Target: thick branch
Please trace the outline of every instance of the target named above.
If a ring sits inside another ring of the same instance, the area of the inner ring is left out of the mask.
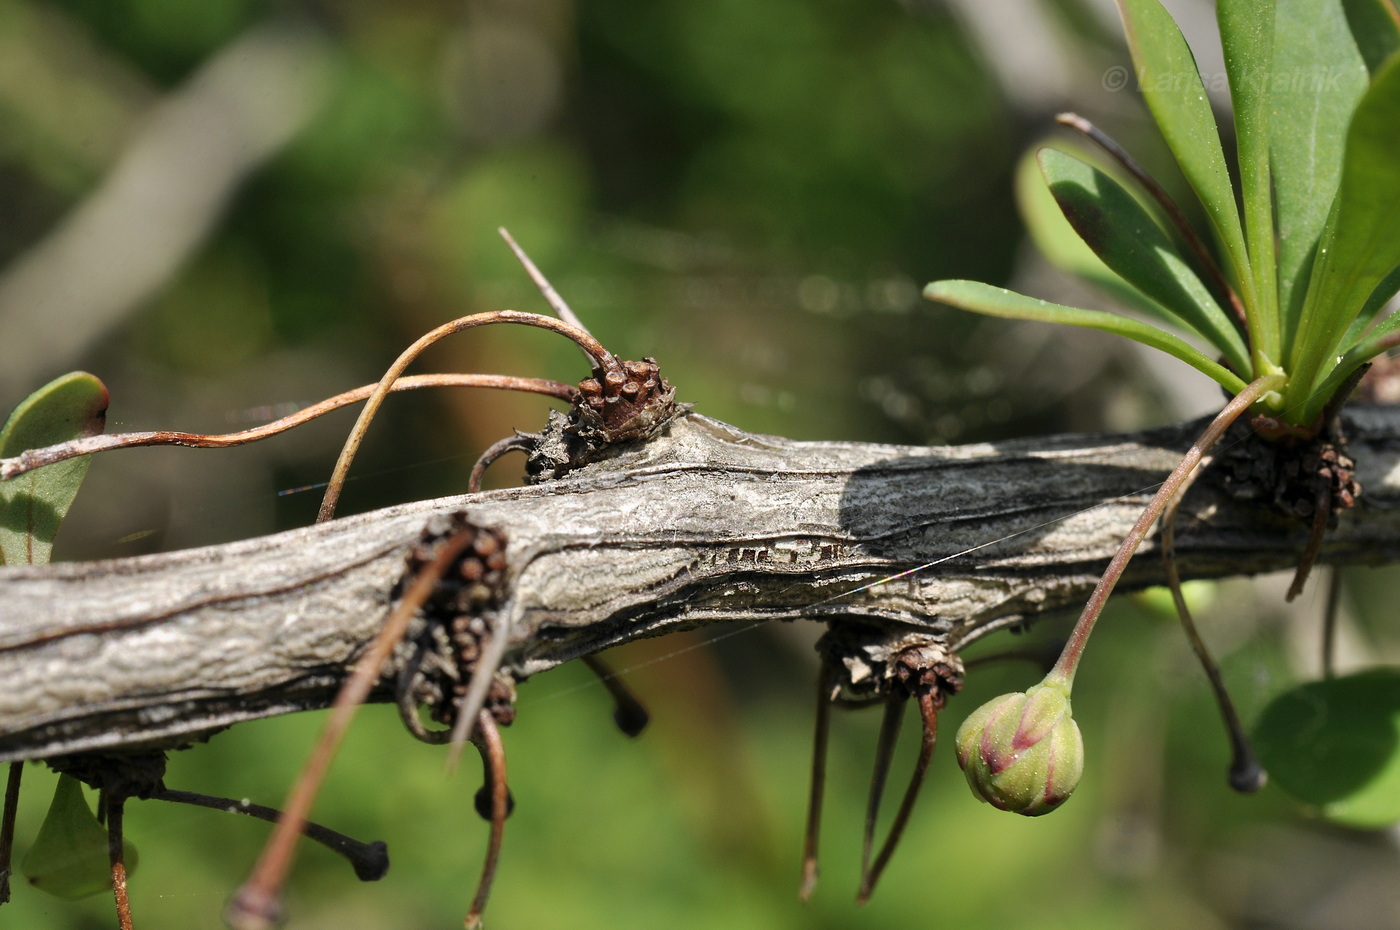
[[[1082,601],[1138,512],[1195,434],[1192,426],[1114,437],[1075,436],[945,449],[796,442],[744,433],[713,420],[687,414],[662,435],[558,479],[531,487],[415,503],[282,534],[203,549],[123,560],[0,569],[0,759],[38,758],[77,751],[175,744],[242,720],[326,705],[388,611],[392,591],[430,515],[462,511],[472,524],[498,529],[507,539],[506,617],[511,618],[505,667],[519,679],[631,639],[717,622],[783,619],[850,620],[930,632],[955,649],[997,628]],[[1234,500],[1209,469],[1179,510],[1177,547],[1183,578],[1219,577],[1292,568],[1305,541],[1306,527],[1262,505]],[[1400,559],[1400,410],[1362,407],[1350,413],[1347,428],[1365,496],[1327,538],[1323,561],[1373,564]],[[1130,569],[1125,584],[1138,587],[1163,581],[1160,559],[1141,558]],[[928,567],[883,584],[879,580],[924,565]]]

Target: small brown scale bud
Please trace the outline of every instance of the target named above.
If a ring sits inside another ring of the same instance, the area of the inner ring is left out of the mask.
[[[445,630],[450,649],[444,659],[455,672],[410,686],[410,693],[432,705],[431,717],[448,724],[481,652],[481,642],[488,629],[487,617],[502,605],[505,590],[506,548],[505,538],[495,529],[473,526],[462,513],[432,519],[424,532],[424,540],[412,548],[406,570],[397,595],[434,557],[440,545],[460,532],[474,534],[460,556],[445,572],[421,610],[424,621]],[[488,708],[502,726],[513,719],[513,688],[494,686]]]
[[[582,400],[579,408],[580,432],[596,432],[605,444],[644,437],[669,420],[678,408],[674,401],[674,390],[661,374],[656,359],[646,358],[639,361],[626,361],[579,383]]]

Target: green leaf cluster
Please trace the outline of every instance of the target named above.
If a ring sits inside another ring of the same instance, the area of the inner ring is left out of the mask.
[[[1285,5],[1257,0],[1219,0],[1217,12],[1233,106],[1238,158],[1239,199],[1200,72],[1179,27],[1157,0],[1118,0],[1139,87],[1168,147],[1201,205],[1223,257],[1219,268],[1172,207],[1137,175],[1126,185],[1074,153],[1046,147],[1036,154],[1038,192],[1021,195],[1031,232],[1051,260],[1107,288],[1155,321],[1150,324],[1116,313],[1060,306],[973,281],[945,280],[928,285],[926,297],[989,315],[1063,323],[1116,333],[1171,353],[1237,394],[1248,381],[1282,372],[1287,384],[1259,402],[1270,413],[1304,432],[1313,429],[1328,401],[1367,360],[1400,343],[1400,313],[1378,316],[1400,285],[1400,97],[1400,15],[1393,0],[1300,0]],[[1170,223],[1144,204],[1155,197],[1169,209]]]

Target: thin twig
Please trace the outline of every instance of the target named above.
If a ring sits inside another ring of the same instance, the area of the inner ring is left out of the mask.
[[[538,289],[559,318],[583,331],[588,332],[587,328],[581,321],[524,251],[504,227],[499,227],[498,231],[522,265]]]
[[[1072,682],[1079,659],[1096,622],[1113,590],[1135,552],[1168,503],[1178,492],[1182,484],[1200,463],[1202,459],[1236,420],[1264,395],[1282,385],[1285,376],[1279,374],[1264,375],[1250,383],[1226,405],[1193,443],[1147,505],[1121,545],[1094,589],[1067,641],[1060,658],[1051,672],[1068,684]]]
[[[534,438],[516,435],[499,440],[484,451],[473,465],[469,476],[467,488],[469,494],[479,490],[486,469],[502,456],[512,451],[519,451],[528,454],[533,447]]]
[[[886,702],[876,748],[875,762],[868,796],[865,822],[863,828],[860,870],[862,876],[861,893],[865,890],[865,878],[869,873],[879,809],[902,722],[907,697],[902,694],[891,696]]]
[[[386,844],[382,841],[364,843],[320,824],[309,821],[302,826],[302,834],[348,860],[360,881],[377,881],[387,873],[389,863]],[[271,807],[251,803],[245,800],[237,800],[181,790],[162,789],[143,799],[185,804],[230,813],[244,814],[274,824],[281,815],[281,811]]]
[[[1335,657],[1337,622],[1339,612],[1342,587],[1342,571],[1335,566],[1330,573],[1322,629],[1322,639],[1321,658],[1323,679],[1335,678]]]
[[[377,385],[365,385],[319,402],[286,417],[246,430],[225,434],[206,434],[172,431],[152,431],[90,436],[22,453],[18,456],[0,460],[0,480],[8,480],[33,469],[75,457],[118,449],[162,445],[174,445],[196,448],[224,448],[260,440],[288,430],[345,406],[364,400],[373,393]],[[474,387],[537,393],[554,397],[572,404],[578,399],[578,388],[564,383],[542,379],[480,374],[431,374],[404,377],[396,381],[390,389],[394,392],[433,387]]]
[[[124,859],[123,828],[123,817],[125,798],[104,791],[105,801],[105,811],[108,833],[108,849],[111,868],[112,885],[120,930],[132,930],[132,919],[127,884],[127,875]]]
[[[815,728],[810,778],[810,793],[804,838],[799,899],[804,902],[810,899],[818,880],[818,850],[829,742],[831,709],[839,678],[836,669],[825,659],[818,677]]]
[[[606,662],[596,655],[585,655],[583,659],[584,664],[593,672],[608,691],[614,702],[614,722],[620,731],[630,737],[637,737],[649,724],[650,716],[644,705],[634,692],[625,684],[619,673],[612,670]]]
[[[477,533],[468,528],[447,539],[437,549],[431,561],[421,568],[335,698],[328,718],[302,772],[287,799],[272,834],[250,876],[231,901],[226,917],[235,930],[265,930],[280,920],[280,890],[316,796],[345,733],[360,705],[365,701],[384,664],[405,633],[413,617],[432,594],[447,568],[469,547]]]
[[[1176,558],[1176,542],[1175,525],[1177,509],[1199,471],[1187,478],[1162,514],[1160,532],[1162,553],[1168,584],[1181,624],[1191,646],[1210,683],[1231,747],[1231,762],[1228,772],[1228,782],[1233,789],[1242,793],[1254,793],[1263,788],[1267,781],[1267,773],[1259,762],[1237,713],[1221,672],[1199,632],[1183,594]]]
[[[580,346],[598,368],[614,368],[617,364],[616,359],[586,331],[565,322],[538,314],[507,310],[501,310],[471,315],[453,320],[434,329],[421,337],[399,355],[382,377],[370,394],[341,450],[317,516],[318,523],[331,519],[349,468],[369,426],[386,397],[409,364],[428,347],[448,336],[478,326],[502,323],[513,323],[543,328],[562,334]]]
[[[15,824],[24,763],[20,761],[9,765],[3,812],[0,816],[0,905],[7,903],[10,899],[10,886],[9,881],[12,871],[12,858]]]
[[[936,745],[939,697],[933,689],[921,689],[917,695],[921,721],[921,744],[913,772],[900,806],[891,824],[885,841],[872,866],[866,869],[863,862],[860,888],[857,897],[857,903],[862,905],[868,902],[881,875],[888,864],[902,836],[920,792]]]
[[[510,798],[507,785],[506,762],[503,744],[495,721],[489,711],[482,710],[477,721],[475,741],[480,749],[488,771],[491,790],[491,823],[487,851],[477,889],[464,923],[467,930],[473,930],[481,926],[481,917],[488,899],[499,860],[505,821],[509,811]]]

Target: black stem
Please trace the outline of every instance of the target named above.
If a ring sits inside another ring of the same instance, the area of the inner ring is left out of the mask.
[[[10,889],[9,880],[12,870],[12,855],[16,816],[24,763],[24,761],[10,762],[2,816],[0,814],[0,905],[10,901]]]
[[[824,660],[818,678],[817,699],[808,809],[804,838],[799,899],[804,902],[810,899],[818,880],[818,851],[829,741],[831,710],[838,684],[837,670]]]
[[[363,843],[322,825],[309,821],[302,825],[302,834],[346,859],[350,863],[360,881],[377,881],[387,873],[389,865],[386,844],[382,841]],[[186,791],[163,788],[149,796],[149,800],[158,800],[247,815],[271,823],[276,823],[282,812],[274,808],[239,800]]]
[[[1228,782],[1233,789],[1242,793],[1255,793],[1267,783],[1267,773],[1257,759],[1234,706],[1221,672],[1200,635],[1182,592],[1176,559],[1175,536],[1175,518],[1179,504],[1196,475],[1192,475],[1168,505],[1161,518],[1161,547],[1169,587],[1184,631],[1193,650],[1209,681],[1231,745],[1231,762],[1228,772]]]
[[[637,737],[649,723],[649,713],[639,698],[603,660],[595,655],[588,655],[583,657],[584,664],[595,674],[608,691],[614,702],[613,718],[616,725],[621,732],[630,737]]]

